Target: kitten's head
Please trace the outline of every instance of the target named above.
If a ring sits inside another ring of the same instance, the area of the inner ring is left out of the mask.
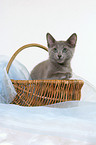
[[[49,56],[50,61],[59,63],[60,64],[70,63],[71,59],[73,56],[76,44],[77,39],[77,35],[75,33],[70,36],[66,41],[56,41],[51,34],[47,33],[46,37],[47,39],[48,48]]]

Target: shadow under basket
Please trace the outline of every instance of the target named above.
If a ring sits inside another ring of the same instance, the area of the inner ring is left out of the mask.
[[[15,104],[23,106],[41,106],[48,105],[61,102],[67,101],[80,100],[81,96],[81,89],[84,83],[82,80],[11,80],[14,87],[17,93],[16,97],[14,99],[11,103],[11,104]],[[25,45],[18,49],[11,58],[8,64],[6,69],[8,74],[9,70],[9,69],[14,59],[17,55],[19,52],[28,47],[33,47],[33,46],[45,49],[47,51],[48,49],[46,47],[39,44],[27,44],[29,45]]]

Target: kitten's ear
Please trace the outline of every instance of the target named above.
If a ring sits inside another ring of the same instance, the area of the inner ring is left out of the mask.
[[[77,40],[77,35],[78,34],[74,33],[67,39],[67,41],[70,45],[71,47],[75,47]]]
[[[56,41],[50,33],[47,33],[46,35],[47,43],[49,48],[53,46],[55,42]]]

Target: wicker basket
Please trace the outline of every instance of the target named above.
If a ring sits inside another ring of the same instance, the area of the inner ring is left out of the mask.
[[[66,101],[79,100],[80,100],[81,96],[81,89],[84,83],[82,80],[11,80],[13,85],[14,86],[17,93],[16,98],[15,96],[14,100],[10,103],[25,106],[40,106],[52,104]],[[37,47],[42,48],[47,51],[49,50],[46,47],[39,44],[34,44],[36,43],[32,44],[25,45],[21,47],[14,53],[9,62],[6,69],[8,74],[11,65],[13,61],[19,52],[26,48],[31,47]]]

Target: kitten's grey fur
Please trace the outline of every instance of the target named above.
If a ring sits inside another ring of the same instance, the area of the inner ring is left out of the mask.
[[[49,55],[49,59],[45,61],[44,61],[39,64],[33,69],[31,73],[31,77],[33,80],[48,79],[68,79],[72,77],[72,71],[70,63],[73,56],[76,44],[77,39],[77,35],[75,33],[70,36],[66,41],[56,41],[51,34],[47,33],[46,37],[47,39],[48,49]]]

